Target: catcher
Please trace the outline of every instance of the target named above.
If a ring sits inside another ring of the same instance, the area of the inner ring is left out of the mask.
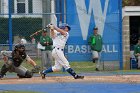
[[[39,70],[41,68],[38,66],[37,65],[26,53],[25,50],[25,46],[22,44],[17,44],[14,49],[13,51],[1,51],[2,56],[4,61],[4,63],[1,69],[0,74],[0,78],[3,78],[9,70],[9,72],[14,72],[18,74],[16,75],[20,78],[31,78],[33,76],[33,72],[31,71],[30,71],[21,65],[24,60],[25,60],[31,64],[34,68],[35,70]]]

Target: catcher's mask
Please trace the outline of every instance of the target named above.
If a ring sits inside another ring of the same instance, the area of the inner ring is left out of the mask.
[[[22,44],[17,44],[15,47],[15,51],[24,52],[25,50],[25,46]]]

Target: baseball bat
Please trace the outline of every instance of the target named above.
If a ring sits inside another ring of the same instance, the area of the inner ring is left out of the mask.
[[[39,30],[30,35],[30,37],[33,37],[34,35],[38,35],[38,33],[40,33],[44,30]]]

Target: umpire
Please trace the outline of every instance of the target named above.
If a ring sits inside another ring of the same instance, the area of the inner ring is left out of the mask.
[[[44,30],[43,28],[42,35],[40,38],[40,44],[45,47],[45,49],[41,49],[41,57],[42,65],[42,69],[45,69],[51,66],[52,66],[52,48],[53,42],[49,35],[47,31],[47,28],[45,28]]]
[[[3,78],[9,70],[9,72],[14,72],[18,74],[16,75],[20,78],[31,78],[33,75],[33,73],[21,65],[24,61],[25,60],[31,64],[34,68],[39,70],[40,67],[38,66],[37,65],[26,53],[25,50],[25,46],[22,44],[17,44],[14,49],[13,51],[1,51],[2,56],[4,61],[4,64],[1,69],[0,74],[0,78]]]
[[[100,34],[98,34],[98,29],[96,26],[93,30],[93,33],[90,37],[88,41],[89,44],[91,48],[92,52],[93,63],[97,62],[96,63],[96,69],[94,70],[99,71],[100,62],[99,58],[100,60],[100,53],[102,49],[102,38]]]

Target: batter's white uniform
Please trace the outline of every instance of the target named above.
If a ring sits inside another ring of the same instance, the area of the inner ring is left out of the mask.
[[[65,58],[64,53],[64,48],[66,43],[69,36],[69,34],[67,31],[65,36],[61,34],[61,33],[56,31],[55,29],[54,31],[54,37],[52,38],[53,42],[53,46],[54,48],[52,52],[52,55],[55,59],[55,64],[52,68],[53,71],[60,70],[62,67],[63,66],[66,70],[70,68],[70,66],[68,60]]]
[[[64,31],[60,30],[63,28],[59,29],[60,28],[54,28],[58,30],[58,33],[57,31],[52,29],[53,27],[54,26],[50,27],[52,26],[49,27],[53,30],[50,30],[54,32],[51,32],[51,34],[53,42],[53,46],[54,48],[52,52],[52,55],[55,59],[55,65],[52,67],[48,68],[48,69],[41,72],[42,79],[45,79],[45,76],[47,73],[59,71],[61,70],[62,66],[64,67],[66,71],[74,77],[74,79],[83,79],[84,77],[85,76],[80,76],[76,74],[74,70],[71,68],[70,67],[68,60],[66,59],[64,55],[64,50],[63,52],[66,43],[69,36],[69,33],[67,31],[71,30],[70,29],[70,27],[68,26],[66,26],[62,29],[64,29]],[[64,32],[65,30],[66,32]]]

